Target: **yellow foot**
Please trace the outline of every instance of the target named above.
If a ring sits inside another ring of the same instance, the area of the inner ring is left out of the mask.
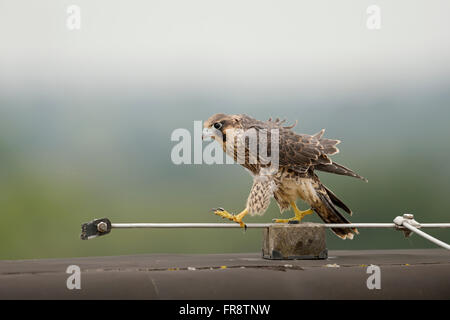
[[[226,211],[225,209],[221,208],[216,208],[211,210],[220,217],[228,219],[237,223],[243,228],[247,228],[245,224],[242,220],[246,213],[247,213],[246,210],[237,215],[232,214]]]
[[[277,223],[298,223],[301,221],[299,220],[295,217],[287,219],[272,219],[272,222]]]
[[[314,213],[315,212],[311,209],[305,210],[306,211],[295,210],[294,208],[295,215],[296,216],[288,219],[273,219],[272,221],[275,223],[300,223],[304,216]]]

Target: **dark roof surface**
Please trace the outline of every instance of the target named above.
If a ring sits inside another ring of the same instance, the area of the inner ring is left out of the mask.
[[[157,254],[125,256],[30,260],[0,261],[0,299],[263,299],[450,299],[450,254],[447,250],[433,249],[420,250],[330,251],[328,260],[263,260],[260,254],[207,254],[203,255],[181,254]],[[67,279],[70,275],[65,272],[69,265],[78,265],[81,270],[81,290],[68,290],[66,284]],[[381,271],[381,289],[368,290],[367,283],[368,276],[367,267],[370,263],[379,266]]]

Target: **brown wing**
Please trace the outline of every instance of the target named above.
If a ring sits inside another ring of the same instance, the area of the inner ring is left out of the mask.
[[[323,144],[321,139],[315,136],[304,134],[298,134],[288,129],[282,129],[280,133],[279,160],[280,165],[301,173],[306,173],[310,167],[318,165],[328,165],[333,163],[327,154],[332,154],[337,152],[337,148],[333,147],[331,141]],[[337,140],[336,142],[333,144],[337,144]]]
[[[308,171],[310,167],[319,165],[324,166],[329,165],[333,163],[328,156],[339,152],[336,146],[341,141],[321,138],[325,130],[322,130],[314,135],[302,134],[298,134],[291,130],[292,126],[283,126],[285,121],[275,120],[270,119],[265,122],[257,120],[245,115],[239,115],[242,127],[246,130],[253,128],[266,131],[268,136],[268,152],[270,149],[270,129],[279,129],[279,164],[300,173],[304,174]]]

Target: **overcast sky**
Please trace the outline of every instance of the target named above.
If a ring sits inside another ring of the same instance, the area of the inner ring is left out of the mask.
[[[5,91],[44,87],[50,90],[65,86],[103,88],[127,87],[172,89],[177,88],[208,88],[221,87],[262,92],[273,90],[295,90],[299,87],[318,92],[324,89],[350,91],[360,87],[401,86],[410,84],[430,87],[450,82],[450,0],[347,1],[251,0],[150,0],[134,1],[76,0],[67,1],[53,0],[28,1],[22,0],[0,0],[0,89]],[[81,8],[81,30],[71,31],[66,27],[67,7],[74,4]],[[381,30],[367,30],[367,6],[377,4],[381,10]]]

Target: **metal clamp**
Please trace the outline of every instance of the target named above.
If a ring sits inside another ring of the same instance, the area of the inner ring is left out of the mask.
[[[409,237],[412,233],[412,231],[404,227],[405,222],[414,227],[419,228],[421,227],[420,223],[415,220],[414,219],[414,215],[412,214],[403,214],[403,216],[397,216],[393,221],[395,225],[395,228],[404,232],[405,237]]]
[[[422,237],[445,249],[450,250],[450,245],[420,230],[419,231],[420,225],[418,222],[414,220],[412,215],[403,215],[403,217],[396,217],[394,220],[394,225],[395,223],[397,229],[401,228],[402,227],[406,228],[408,230],[402,230],[405,232],[405,236],[408,236],[413,232]]]
[[[112,225],[110,220],[106,218],[101,218],[103,219],[96,219],[86,223],[82,224],[82,232],[80,236],[81,240],[88,240],[96,237],[105,235],[111,232]]]

